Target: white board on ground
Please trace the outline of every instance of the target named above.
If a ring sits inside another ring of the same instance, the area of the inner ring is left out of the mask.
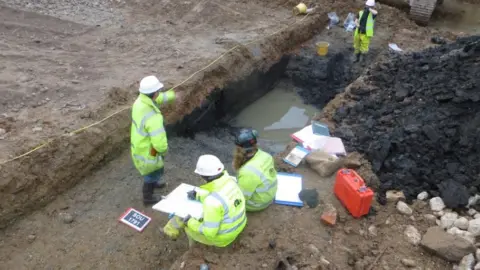
[[[302,175],[279,172],[277,174],[277,191],[275,199],[275,203],[284,205],[297,206],[303,206],[303,201],[299,198],[299,194],[303,188],[302,179]]]
[[[165,213],[169,214],[173,214],[181,218],[184,218],[188,215],[196,219],[199,219],[203,217],[203,207],[201,203],[197,201],[187,199],[187,192],[194,189],[198,192],[209,192],[207,191],[189,184],[182,183],[163,199],[152,207],[155,210]]]

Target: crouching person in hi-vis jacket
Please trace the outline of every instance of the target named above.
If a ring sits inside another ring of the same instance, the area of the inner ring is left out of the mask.
[[[189,239],[190,246],[195,242],[199,242],[203,244],[211,246],[224,247],[232,243],[244,229],[247,223],[245,207],[245,201],[242,192],[234,180],[224,168],[223,164],[216,156],[210,155],[201,155],[198,160],[195,173],[201,176],[207,183],[201,186],[200,188],[209,192],[203,193],[195,190],[189,191],[186,195],[190,199],[200,201],[203,205],[203,218],[199,220],[194,219],[189,216],[183,219],[174,216],[164,227],[164,233],[173,239],[177,238],[181,229],[184,229]]]
[[[172,90],[162,92],[164,85],[154,76],[147,76],[141,80],[139,90],[140,93],[133,105],[132,110],[131,141],[131,155],[135,166],[144,179],[143,190],[143,200],[144,204],[153,204],[161,200],[154,196],[154,188],[161,188],[165,186],[165,181],[161,180],[164,170],[164,157],[168,149],[167,137],[163,123],[163,116],[158,106],[173,102],[179,95]]]
[[[242,129],[237,135],[235,139],[236,148],[234,154],[234,158],[232,166],[237,173],[237,181],[245,197],[247,211],[259,211],[268,207],[273,201],[275,197],[277,189],[277,174],[272,156],[257,147],[257,131],[249,129]]]

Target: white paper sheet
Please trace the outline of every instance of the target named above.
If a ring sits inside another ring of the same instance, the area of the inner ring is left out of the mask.
[[[293,139],[303,144],[304,147],[310,150],[321,150],[328,153],[333,154],[337,154],[346,155],[346,151],[343,143],[341,139],[342,138],[326,136],[318,135],[314,134],[311,125],[310,125],[297,132],[291,135]]]
[[[303,206],[303,202],[300,199],[298,194],[302,191],[302,176],[297,174],[277,173],[277,191],[275,201],[278,204],[290,205],[299,206]]]
[[[187,199],[187,192],[194,189],[198,192],[207,192],[207,191],[197,187],[188,184],[182,183],[175,189],[163,199],[152,207],[155,210],[169,214],[173,213],[180,218],[184,218],[188,215],[196,219],[199,219],[203,217],[203,206],[200,202]]]

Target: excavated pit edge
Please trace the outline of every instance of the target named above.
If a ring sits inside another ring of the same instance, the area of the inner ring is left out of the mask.
[[[73,136],[54,139],[48,146],[20,159],[0,166],[0,228],[4,228],[22,216],[40,208],[52,201],[60,194],[73,187],[94,170],[115,157],[128,146],[130,123],[130,110],[126,110],[83,132]],[[238,82],[248,75],[255,71],[266,72],[273,66],[283,60],[282,56],[300,44],[310,39],[327,25],[327,14],[315,14],[303,21],[247,47],[242,47],[228,54],[220,61],[176,90],[188,92],[188,101],[179,114],[177,110],[167,111],[165,118],[170,130],[175,129],[175,124],[193,112],[212,93],[212,89],[222,89],[229,82]],[[262,57],[255,57],[249,48],[255,47],[266,48],[262,53]],[[133,85],[123,90],[129,93],[135,93]]]

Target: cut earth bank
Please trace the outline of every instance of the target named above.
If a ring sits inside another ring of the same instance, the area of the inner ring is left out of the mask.
[[[104,220],[113,220],[126,208],[130,206],[142,209],[139,203],[138,176],[131,166],[128,154],[115,151],[122,144],[128,131],[129,117],[127,112],[115,116],[95,127],[93,133],[87,131],[76,136],[62,138],[51,145],[16,164],[27,167],[38,163],[36,171],[45,175],[55,170],[62,173],[42,178],[12,178],[8,175],[4,175],[6,199],[21,200],[16,211],[26,209],[21,204],[31,200],[37,205],[42,197],[48,201],[83,177],[95,165],[100,165],[107,152],[120,157],[46,207],[26,217],[2,232],[4,236],[1,241],[2,259],[6,266],[17,269],[26,268],[118,268],[129,264],[144,268],[168,267],[186,248],[185,242],[170,242],[155,229],[165,223],[165,218],[157,217],[146,232],[139,236],[122,225]],[[187,257],[188,269],[198,267],[199,260],[206,260],[216,268],[256,269],[260,260],[267,267],[276,265],[278,261],[277,251],[297,251],[292,255],[279,254],[281,258],[291,257],[290,262],[294,261],[298,268],[313,267],[321,255],[309,256],[320,249],[329,260],[341,269],[348,269],[350,264],[361,266],[371,264],[378,255],[383,255],[381,262],[394,268],[400,265],[401,256],[418,258],[418,252],[402,239],[393,251],[383,254],[381,244],[394,235],[403,235],[402,221],[411,222],[402,216],[395,216],[397,228],[387,226],[380,230],[381,237],[364,244],[361,239],[372,237],[364,233],[373,219],[357,222],[349,219],[345,213],[340,213],[340,221],[345,223],[345,230],[328,230],[320,225],[318,219],[321,209],[290,209],[274,206],[271,211],[251,218],[251,225],[233,249],[219,250],[201,250],[201,256]],[[235,69],[246,59],[258,57],[258,51],[243,49],[241,53],[232,53],[226,64],[212,67],[213,71],[204,73],[202,78],[193,79],[184,90],[190,93],[188,109],[182,108],[186,112],[202,104],[205,98],[199,98],[192,89],[201,86],[204,91],[200,97],[205,95],[215,88],[221,88],[226,82],[250,73],[254,69],[263,70],[282,56],[285,51],[311,36],[312,29],[321,29],[321,16],[303,21],[309,25],[281,33],[277,38],[267,38],[265,42],[273,42],[268,52],[261,50],[261,57],[272,56],[272,61],[266,64],[263,59],[258,59],[246,67]],[[198,179],[194,179],[191,173],[197,155],[207,152],[217,153],[227,164],[230,160],[231,142],[226,131],[219,129],[206,134],[198,134],[194,140],[177,137],[171,139],[171,153],[166,167],[170,173],[166,176],[172,185],[182,181],[199,184]],[[100,119],[102,114],[118,109],[118,105],[128,106],[135,95],[135,85],[126,91],[116,88],[111,96],[115,104],[110,103],[91,117]],[[331,198],[329,182],[309,182],[310,186],[320,190],[323,201]],[[444,262],[430,257],[421,257],[417,259],[419,265],[440,269]],[[386,27],[384,41],[398,36],[391,37],[387,30],[394,30],[394,23],[378,20]],[[179,108],[173,108],[167,113],[169,121],[174,121]],[[2,205],[2,216],[7,221],[18,215],[3,215],[10,202]],[[276,251],[265,250],[271,239],[276,239]],[[395,34],[418,35],[412,31],[390,31]],[[309,170],[302,169],[308,179],[317,179]],[[389,213],[383,210],[373,220],[387,217]],[[329,241],[333,243],[341,242],[332,252]],[[395,10],[385,7],[384,12],[394,14]],[[38,157],[51,160],[46,163],[39,162]],[[9,180],[22,180],[23,186]],[[403,18],[403,25],[409,25],[409,21]],[[285,224],[298,217],[298,222]],[[423,35],[419,43],[429,39]],[[110,145],[104,144],[104,139],[110,140]],[[88,145],[89,149],[76,147]],[[196,255],[195,251],[184,256]],[[53,146],[64,147],[61,151]],[[30,191],[38,194],[28,196]],[[350,41],[348,34],[344,40]]]

